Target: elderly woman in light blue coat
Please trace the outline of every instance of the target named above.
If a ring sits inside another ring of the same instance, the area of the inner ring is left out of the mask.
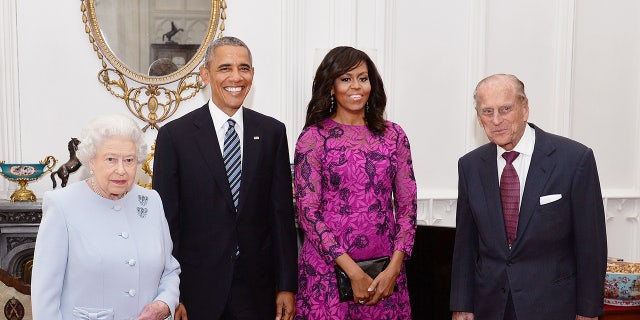
[[[172,244],[160,197],[155,191],[145,189],[134,184],[137,167],[146,152],[146,146],[140,129],[132,119],[122,115],[108,115],[94,119],[83,131],[78,156],[83,165],[90,170],[91,178],[71,184],[65,188],[45,193],[43,203],[43,217],[36,241],[32,282],[32,299],[34,320],[94,319],[101,320],[115,319],[156,320],[170,318],[178,303],[180,266],[172,254]]]

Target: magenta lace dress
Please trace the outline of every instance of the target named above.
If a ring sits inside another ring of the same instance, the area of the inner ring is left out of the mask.
[[[334,259],[347,252],[355,261],[383,256],[391,256],[394,250],[401,250],[409,257],[412,251],[416,227],[416,186],[408,139],[400,126],[387,120],[387,128],[383,134],[375,135],[365,126],[342,125],[330,119],[326,119],[319,123],[323,127],[310,126],[302,132],[297,142],[295,153],[295,186],[298,220],[306,235],[299,258],[299,286],[296,300],[297,308],[297,319],[411,319],[411,314],[405,267],[397,278],[398,291],[374,306],[361,305],[351,302],[340,303],[334,270]]]

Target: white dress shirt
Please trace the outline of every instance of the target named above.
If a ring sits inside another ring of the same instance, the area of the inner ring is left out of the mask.
[[[523,136],[513,150],[519,152],[519,156],[512,163],[518,175],[520,184],[520,205],[522,202],[522,198],[527,175],[530,166],[532,154],[535,146],[535,130],[527,124]],[[503,153],[508,152],[503,148],[497,145],[497,156],[498,180],[499,182],[503,170],[506,165],[506,161],[502,156]]]
[[[235,130],[239,137],[240,141],[240,148],[241,162],[243,157],[243,116],[242,107],[236,111],[234,115],[230,117],[214,104],[211,98],[208,103],[210,112],[211,114],[220,148],[221,154],[224,154],[224,141],[225,135],[229,127],[227,121],[232,118],[235,122]]]

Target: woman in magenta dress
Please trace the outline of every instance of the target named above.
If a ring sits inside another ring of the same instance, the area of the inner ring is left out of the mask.
[[[299,286],[296,301],[297,319],[411,319],[411,313],[404,261],[411,256],[416,227],[416,186],[408,139],[401,127],[383,118],[386,102],[382,80],[372,60],[362,51],[349,47],[336,47],[327,54],[318,68],[314,80],[311,100],[308,105],[305,127],[296,143],[294,172],[298,220],[306,235],[299,258]],[[373,280],[354,262],[383,256],[391,257],[391,263]],[[334,268],[337,263],[350,278],[354,296],[354,301],[340,302]]]

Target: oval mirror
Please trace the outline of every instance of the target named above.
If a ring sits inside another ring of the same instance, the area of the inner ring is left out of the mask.
[[[114,68],[132,80],[149,85],[156,85],[170,83],[181,79],[193,71],[201,62],[207,46],[213,39],[219,23],[220,0],[147,0],[133,1],[111,0],[86,0],[89,21],[95,40],[95,44]]]

